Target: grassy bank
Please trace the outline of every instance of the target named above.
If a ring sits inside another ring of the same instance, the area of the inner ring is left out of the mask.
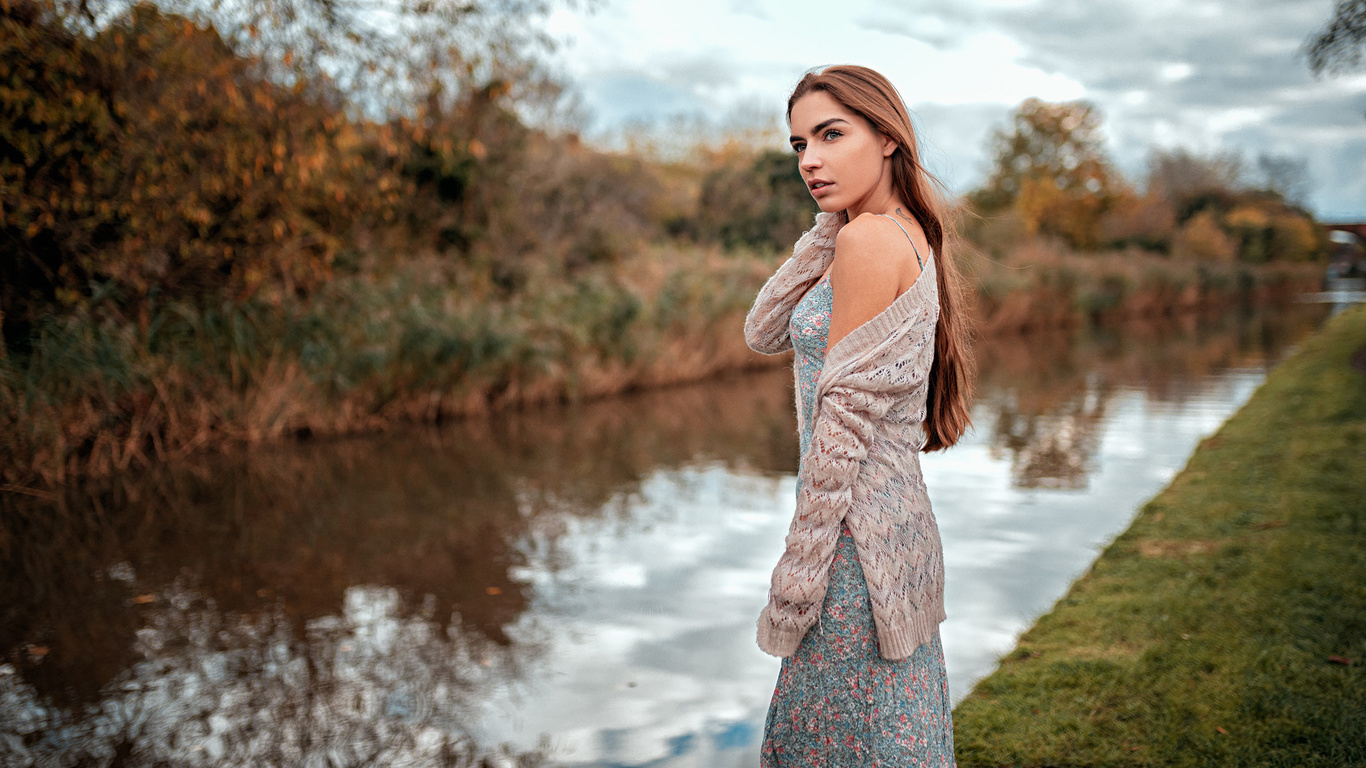
[[[376,430],[398,422],[431,421],[533,403],[602,396],[631,389],[691,380],[756,362],[737,330],[767,267],[750,253],[659,248],[617,268],[585,271],[573,279],[533,279],[518,294],[504,295],[487,279],[439,260],[409,260],[382,279],[357,276],[335,280],[306,302],[286,297],[207,307],[176,303],[158,307],[141,322],[84,311],[47,320],[36,328],[30,354],[0,359],[0,487],[42,489],[82,476],[106,475],[223,444]]]
[[[209,306],[178,302],[158,304],[139,319],[118,315],[116,299],[96,299],[71,314],[50,317],[36,325],[29,352],[0,359],[0,490],[41,491],[80,477],[108,475],[223,445],[378,430],[393,424],[442,419],[540,403],[599,397],[635,389],[698,380],[720,372],[773,362],[746,349],[741,324],[752,298],[781,257],[719,247],[659,245],[566,276],[553,270],[531,275],[517,292],[503,291],[485,272],[447,259],[407,257],[388,270],[369,270],[331,280],[306,301],[283,294]],[[1213,305],[1272,299],[1314,286],[1314,265],[1179,265],[1155,255],[1099,256],[1044,252],[1023,254],[1013,265],[982,260],[973,278],[979,327],[989,336],[1145,315],[1169,315]]]
[[[965,267],[977,294],[976,311],[979,329],[988,335],[1028,332],[1033,330],[1173,315],[1243,303],[1261,303],[1287,300],[1295,294],[1319,289],[1324,268],[1313,262],[1272,262],[1258,265],[1236,262],[1178,260],[1137,249],[1087,253],[1077,252],[1054,240],[1031,238],[996,259],[979,252],[968,255]]]
[[[1202,445],[1170,487],[1144,507],[1131,528],[1119,537],[1047,616],[1042,618],[954,712],[958,758],[962,766],[1346,766],[1366,764],[1366,449],[1366,377],[1348,363],[1366,344],[1366,306],[1339,316],[1272,373],[1246,406]]]

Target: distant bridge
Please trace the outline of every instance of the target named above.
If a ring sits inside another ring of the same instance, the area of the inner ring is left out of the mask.
[[[1340,232],[1350,233],[1356,237],[1356,245],[1340,241],[1332,248],[1324,282],[1324,292],[1316,295],[1322,301],[1327,296],[1336,305],[1366,301],[1366,257],[1361,246],[1366,243],[1366,223],[1354,223],[1340,222],[1322,224],[1327,233]]]
[[[1349,232],[1355,234],[1362,242],[1366,242],[1366,222],[1357,223],[1343,222],[1338,223],[1325,223],[1321,224],[1322,228],[1327,232],[1338,231]]]

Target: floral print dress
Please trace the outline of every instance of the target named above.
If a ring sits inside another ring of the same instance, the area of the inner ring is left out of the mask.
[[[920,766],[954,766],[950,697],[939,633],[907,659],[891,661],[879,655],[871,602],[853,539],[845,525],[835,551],[820,620],[807,633],[794,655],[784,658],[766,720],[761,759],[762,768],[794,767],[853,768]],[[834,291],[824,276],[793,309],[790,328],[796,357],[796,386],[805,425],[799,441],[803,457],[811,439],[811,416],[815,409],[815,387],[824,363]]]

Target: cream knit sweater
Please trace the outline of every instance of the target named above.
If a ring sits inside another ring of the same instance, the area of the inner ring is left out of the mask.
[[[869,589],[881,656],[890,659],[906,658],[930,639],[944,617],[942,545],[921,473],[919,455],[926,439],[924,428],[928,376],[933,360],[938,301],[935,261],[931,257],[913,286],[883,311],[829,348],[817,385],[812,438],[801,463],[801,490],[782,556],[773,572],[768,602],[758,619],[758,645],[774,656],[791,656],[822,611],[830,566],[844,520],[850,529]],[[748,346],[760,353],[776,354],[792,347],[788,323],[794,307],[832,262],[836,235],[845,221],[842,213],[817,213],[815,226],[798,240],[793,254],[764,285],[745,321]]]

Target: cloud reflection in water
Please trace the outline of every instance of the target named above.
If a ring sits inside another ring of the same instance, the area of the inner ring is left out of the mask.
[[[179,470],[74,489],[54,506],[4,499],[4,540],[25,543],[4,553],[0,629],[0,764],[299,764],[752,766],[778,663],[754,646],[754,624],[793,509],[797,449],[788,371],[778,370],[700,387],[680,388],[563,411],[532,412],[399,435],[311,444],[195,461]],[[1255,389],[1267,360],[1313,323],[1248,317],[1222,326],[1130,329],[1122,335],[985,344],[977,431],[951,452],[925,456],[924,467],[946,547],[949,621],[942,627],[953,696],[960,698],[1031,621],[1057,599],[1146,499],[1180,469],[1191,449]]]

